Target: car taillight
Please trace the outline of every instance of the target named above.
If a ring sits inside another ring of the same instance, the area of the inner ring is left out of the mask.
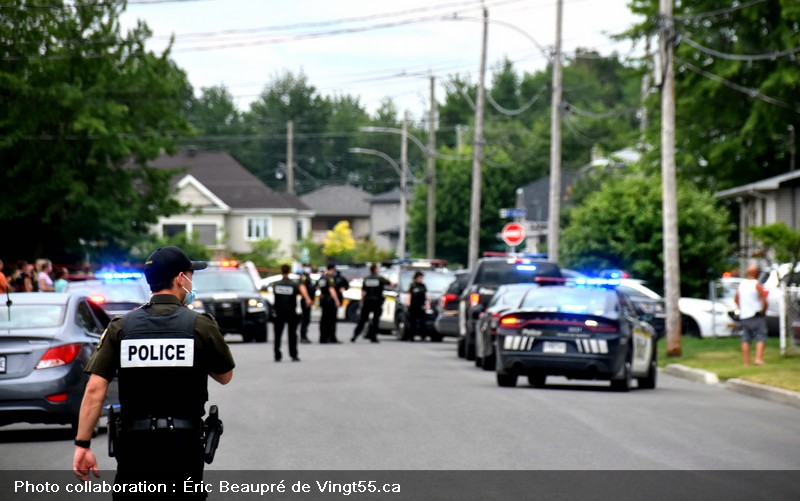
[[[70,344],[51,348],[44,354],[42,358],[37,364],[35,369],[43,369],[61,366],[71,363],[81,351],[81,344]]]
[[[105,304],[106,300],[105,296],[101,295],[91,295],[90,294],[89,299],[96,304],[100,305]]]
[[[523,320],[517,317],[512,316],[508,316],[500,319],[499,324],[501,327],[508,328],[514,328],[518,327],[522,324]]]
[[[470,303],[470,307],[474,307],[478,305],[480,302],[480,294],[476,293],[472,293],[469,297]]]
[[[457,295],[455,294],[444,294],[440,299],[440,305],[441,309],[443,309],[450,303],[457,300]]]

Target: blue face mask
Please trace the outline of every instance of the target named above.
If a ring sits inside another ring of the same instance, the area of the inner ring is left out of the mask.
[[[189,281],[192,286],[191,290],[188,290],[184,287],[182,287],[187,293],[184,299],[183,298],[183,303],[186,307],[187,306],[193,303],[195,299],[195,292],[193,288],[193,284],[191,280],[189,280]]]

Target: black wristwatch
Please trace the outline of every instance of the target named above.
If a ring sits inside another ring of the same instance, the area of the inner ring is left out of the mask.
[[[81,440],[75,439],[74,441],[74,445],[79,447],[88,449],[90,448],[91,440]]]

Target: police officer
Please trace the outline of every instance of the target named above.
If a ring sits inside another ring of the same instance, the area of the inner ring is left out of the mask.
[[[355,342],[369,320],[370,314],[372,316],[367,333],[367,339],[374,343],[378,343],[377,333],[384,300],[383,291],[391,283],[386,279],[378,274],[378,265],[372,264],[369,269],[371,274],[364,278],[362,284],[362,291],[361,308],[359,320],[355,328],[351,342]]]
[[[157,249],[145,262],[145,276],[153,294],[147,304],[111,321],[100,340],[97,351],[84,370],[90,374],[81,406],[73,460],[73,471],[82,481],[89,481],[89,471],[99,478],[96,456],[91,449],[90,441],[111,380],[117,375],[121,418],[118,433],[113,437],[117,464],[116,482],[121,484],[162,482],[174,486],[180,499],[204,499],[206,494],[182,493],[183,481],[190,476],[195,483],[203,478],[204,448],[201,437],[205,404],[208,398],[208,376],[224,385],[232,380],[234,360],[214,318],[187,308],[194,298],[192,283],[194,271],[206,268],[206,262],[192,262],[180,248],[170,246]],[[114,500],[125,499],[124,493],[114,493]]]
[[[336,337],[336,330],[337,312],[341,304],[335,276],[335,264],[328,264],[325,272],[318,281],[318,288],[320,292],[320,305],[321,309],[320,328],[320,344],[335,343],[339,343]]]
[[[409,319],[409,328],[402,339],[404,341],[414,341],[415,336],[420,336],[420,340],[424,340],[426,333],[425,303],[427,298],[427,290],[425,285],[422,280],[424,275],[421,271],[414,272],[413,281],[409,287],[410,301],[408,313]]]
[[[273,321],[275,333],[274,344],[274,362],[280,362],[282,358],[280,347],[284,325],[288,325],[288,335],[289,351],[292,361],[299,362],[297,347],[297,327],[298,323],[297,304],[297,296],[302,295],[304,304],[311,305],[311,300],[306,291],[300,287],[298,282],[289,278],[291,267],[285,263],[281,268],[282,279],[273,284],[274,302],[276,316]]]
[[[300,339],[300,343],[305,344],[310,344],[311,342],[307,335],[311,317],[311,313],[316,292],[315,282],[311,279],[311,266],[305,263],[299,281],[301,293],[305,288],[305,294],[311,298],[311,304],[307,304],[306,301],[301,301]]]

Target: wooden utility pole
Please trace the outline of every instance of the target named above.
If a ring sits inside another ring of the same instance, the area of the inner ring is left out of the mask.
[[[293,139],[293,121],[289,120],[287,123],[287,160],[286,164],[287,184],[287,193],[291,194],[295,194],[294,180]]]
[[[406,112],[403,117],[402,128],[401,156],[400,201],[400,225],[398,247],[398,259],[404,259],[406,255],[407,212],[407,181],[408,157],[407,153],[408,135],[407,129],[408,113]]]
[[[676,174],[675,151],[675,90],[673,60],[673,0],[660,0],[660,46],[663,68],[661,103],[662,120],[661,143],[662,179],[663,241],[665,293],[667,356],[681,356],[681,316],[678,304],[680,293],[679,240],[677,218]]]
[[[488,9],[483,8],[483,37],[476,105],[475,126],[473,148],[472,180],[468,258],[468,267],[474,268],[478,260],[480,227],[481,193],[482,173],[481,168],[484,140],[483,136],[484,118],[484,98],[485,75],[488,33]]]
[[[435,93],[435,76],[430,76],[430,104],[428,126],[427,177],[427,241],[426,255],[429,260],[435,258],[436,213],[436,163],[435,154],[436,146],[435,123],[436,108]]]
[[[559,258],[561,183],[561,132],[562,110],[562,72],[561,49],[563,4],[563,0],[558,0],[556,11],[556,35],[555,48],[553,56],[553,74],[551,104],[551,151],[548,232],[548,260],[558,262]]]

